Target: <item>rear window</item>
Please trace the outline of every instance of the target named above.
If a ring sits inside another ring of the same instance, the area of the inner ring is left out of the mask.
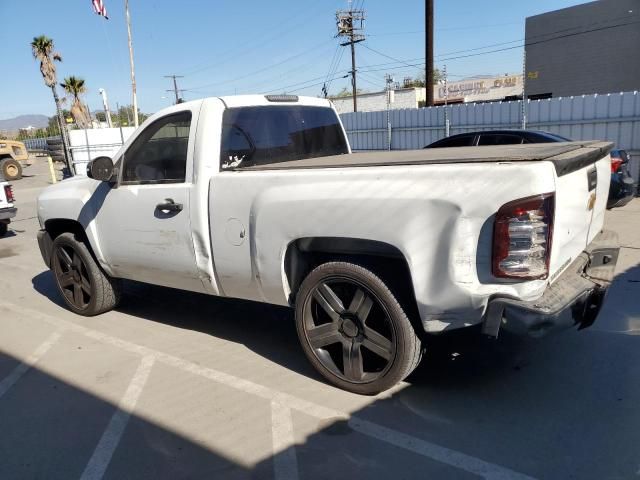
[[[478,144],[482,146],[499,145],[508,145],[519,144],[523,143],[523,139],[519,136],[506,134],[481,134]]]
[[[297,106],[280,106],[245,107],[228,109],[223,113],[223,123],[221,153],[221,168],[226,168],[258,166],[282,162],[342,154],[348,153],[347,143],[336,114],[332,109],[323,107]]]
[[[472,146],[476,134],[471,134],[469,135],[460,135],[446,138],[433,143],[426,148],[438,148],[455,147]]]

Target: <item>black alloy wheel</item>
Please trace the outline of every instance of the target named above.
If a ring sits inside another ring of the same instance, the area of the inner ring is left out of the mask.
[[[100,266],[87,246],[86,239],[80,234],[66,232],[57,236],[53,243],[51,255],[50,266],[53,271],[57,287],[69,309],[80,315],[87,316],[92,316],[100,314],[115,308],[120,301],[122,286],[120,280],[109,276]]]
[[[370,271],[358,265],[342,262],[335,262],[322,265],[313,271],[304,281],[299,293],[296,308],[296,322],[300,339],[308,358],[320,373],[332,383],[347,390],[363,394],[374,394],[389,388],[406,377],[417,365],[421,352],[420,343],[404,311],[394,296],[381,279]]]
[[[56,245],[52,260],[53,267],[59,287],[65,297],[66,301],[78,310],[86,310],[91,302],[94,291],[86,265],[77,251],[70,245]]]

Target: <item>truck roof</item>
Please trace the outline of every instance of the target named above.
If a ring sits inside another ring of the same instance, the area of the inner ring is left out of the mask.
[[[217,97],[229,108],[260,106],[289,105],[299,105],[325,107],[331,107],[331,103],[328,99],[307,96],[283,95],[235,95],[233,96],[227,96]],[[289,97],[289,101],[285,100]]]
[[[388,151],[370,152],[320,157],[248,167],[237,167],[232,170],[257,170],[326,168],[434,164],[549,161],[553,163],[559,176],[570,173],[595,162],[609,153],[613,147],[613,143],[598,141],[583,141],[581,142],[571,142],[494,146],[455,147],[401,151]]]

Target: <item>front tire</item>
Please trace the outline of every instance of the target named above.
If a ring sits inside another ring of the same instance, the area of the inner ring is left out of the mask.
[[[0,238],[5,236],[8,232],[8,223],[2,222],[0,220]]]
[[[120,280],[109,277],[96,262],[84,242],[72,233],[63,233],[54,240],[52,249],[51,266],[58,289],[69,309],[80,315],[87,316],[94,316],[113,309],[118,305],[121,295]]]
[[[330,262],[315,268],[304,280],[297,295],[296,304],[296,327],[302,347],[308,359],[320,374],[332,384],[345,390],[359,394],[374,395],[390,388],[407,377],[419,363],[422,349],[421,344],[404,310],[394,295],[380,278],[369,270],[353,263],[341,262]]]

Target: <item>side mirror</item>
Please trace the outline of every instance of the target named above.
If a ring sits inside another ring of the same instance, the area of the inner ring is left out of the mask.
[[[113,162],[111,158],[106,156],[101,156],[103,157],[98,157],[89,162],[87,166],[87,176],[90,178],[105,182],[111,181],[115,173],[115,170]]]

